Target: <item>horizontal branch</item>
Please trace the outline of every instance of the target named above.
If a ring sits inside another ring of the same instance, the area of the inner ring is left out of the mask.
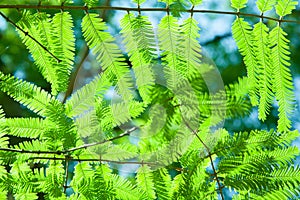
[[[110,139],[105,140],[98,142],[91,143],[87,144],[77,147],[72,148],[64,151],[64,153],[67,153],[82,149],[85,149],[86,148],[95,146],[106,143],[106,142],[110,142],[123,137],[125,136],[129,136],[133,131],[137,130],[137,127],[134,127],[117,136]]]
[[[33,154],[50,154],[61,155],[65,152],[61,151],[50,151],[34,150],[28,150],[20,149],[4,148],[0,148],[0,151],[13,152],[18,153]]]
[[[153,162],[135,161],[118,161],[103,159],[82,159],[78,158],[68,157],[68,161],[88,162],[107,162],[119,164],[130,164],[151,165],[157,165],[157,163]],[[48,157],[31,157],[33,158],[29,158],[29,160],[33,160],[37,159],[42,160],[60,160],[65,161],[66,159],[66,158]]]
[[[102,144],[113,141],[126,136],[131,135],[129,134],[138,129],[136,128],[138,127],[134,127],[117,136],[109,139],[98,142],[91,143],[80,146],[65,150],[57,151],[51,151],[33,150],[16,149],[8,148],[0,148],[0,151],[13,152],[18,153],[37,154],[51,154],[60,155],[69,153],[77,150],[84,149],[90,147],[96,146]]]
[[[69,10],[113,10],[128,11],[126,12],[132,11],[143,12],[154,11],[169,12],[172,10],[169,8],[138,8],[128,7],[106,6],[97,6],[88,8],[87,6],[65,5],[0,5],[0,9],[5,9],[3,8],[10,9],[42,9]],[[209,13],[216,14],[229,15],[244,16],[260,18],[266,19],[279,22],[284,22],[295,23],[300,24],[300,21],[292,20],[287,20],[276,18],[266,16],[257,14],[244,13],[240,12],[222,11],[213,10],[197,9],[183,9],[178,11],[181,11],[179,12],[198,13]]]

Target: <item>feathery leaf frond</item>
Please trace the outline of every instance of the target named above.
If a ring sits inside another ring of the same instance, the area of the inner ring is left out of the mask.
[[[107,70],[109,75],[112,77],[116,77],[117,85],[117,90],[124,100],[128,100],[132,99],[132,93],[130,89],[133,87],[131,78],[129,72],[128,66],[126,65],[125,60],[120,50],[117,45],[113,43],[114,39],[108,32],[104,32],[107,28],[107,27],[101,18],[99,18],[97,14],[93,13],[88,13],[83,17],[82,22],[82,26],[83,34],[87,43],[92,50],[93,48],[93,53],[95,54],[98,61],[102,66],[102,70]]]
[[[295,98],[293,92],[293,86],[291,73],[288,67],[290,66],[289,59],[290,59],[289,54],[290,54],[289,49],[288,43],[289,41],[286,37],[287,34],[284,32],[280,26],[276,26],[270,33],[270,43],[272,47],[271,52],[272,63],[274,75],[274,88],[275,96],[278,101],[279,107],[279,112],[278,129],[280,132],[288,130],[291,126],[290,117],[294,109],[293,104]]]
[[[256,56],[253,50],[252,39],[251,35],[252,29],[249,24],[245,22],[243,18],[238,18],[233,22],[232,29],[233,36],[236,42],[240,52],[243,56],[244,58],[244,62],[247,68],[247,72],[250,86],[253,86],[254,90],[255,91],[249,91],[249,93],[251,100],[252,105],[256,105],[258,104],[257,89],[257,78],[256,69],[257,65]]]

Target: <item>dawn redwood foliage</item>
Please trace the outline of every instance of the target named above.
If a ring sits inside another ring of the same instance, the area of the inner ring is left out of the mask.
[[[289,68],[290,62],[289,40],[282,24],[289,21],[283,18],[292,13],[298,2],[294,0],[256,0],[259,15],[240,12],[247,6],[247,0],[231,0],[232,12],[223,12],[237,16],[232,25],[232,35],[241,54],[247,70],[247,76],[239,77],[236,82],[213,90],[205,77],[212,75],[215,67],[202,61],[201,47],[198,41],[200,34],[196,13],[215,12],[195,9],[203,0],[160,0],[166,7],[146,9],[142,6],[145,0],[132,0],[137,6],[132,8],[101,6],[94,0],[86,0],[84,6],[68,1],[43,1],[28,5],[12,5],[6,0],[1,2],[0,8],[19,9],[20,21],[14,22],[1,10],[0,15],[14,27],[34,60],[34,65],[52,87],[49,92],[28,81],[0,72],[0,90],[35,113],[40,117],[16,118],[7,118],[0,108],[0,199],[13,198],[18,200],[49,199],[87,200],[92,199],[157,199],[161,200],[176,199],[226,199],[225,191],[234,191],[233,199],[298,199],[300,191],[300,167],[293,163],[300,150],[290,143],[300,135],[297,130],[291,130],[291,118],[295,105],[292,75]],[[100,73],[90,82],[68,96],[73,80],[76,42],[72,11],[82,10],[81,33],[99,65]],[[222,127],[224,120],[247,116],[254,107],[258,108],[259,118],[262,122],[266,120],[276,98],[278,102],[278,125],[276,130],[253,130],[230,133]],[[124,14],[120,22],[121,46],[109,31],[106,22],[94,11],[100,9],[123,10]],[[166,14],[160,20],[156,32],[150,21],[147,10],[155,13],[155,9]],[[257,17],[258,23],[250,24],[243,16]],[[11,144],[11,137],[21,137],[19,144]],[[108,97],[108,91],[114,91],[114,97]],[[190,13],[189,17],[182,17],[181,13]],[[270,16],[279,16],[275,18],[265,16],[267,11]],[[134,166],[136,170],[131,171],[129,166]],[[269,20],[277,23],[265,23]]]

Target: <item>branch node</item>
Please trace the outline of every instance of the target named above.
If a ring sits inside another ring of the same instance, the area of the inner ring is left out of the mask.
[[[193,13],[194,9],[194,4],[191,9],[191,18],[193,17],[194,11]]]
[[[138,3],[138,14],[141,15],[140,3],[139,5]]]

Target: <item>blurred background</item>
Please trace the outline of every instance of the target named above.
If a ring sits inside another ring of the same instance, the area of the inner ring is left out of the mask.
[[[238,77],[246,75],[246,70],[231,34],[231,25],[236,16],[232,15],[226,15],[203,13],[197,13],[193,15],[199,22],[201,37],[199,41],[206,56],[214,62],[220,72],[225,85],[236,81]],[[0,17],[0,70],[31,82],[33,82],[46,90],[50,90],[50,85],[46,82],[38,71],[31,56],[12,25],[7,23],[4,19]],[[79,62],[84,61],[78,75],[75,79],[74,90],[78,89],[90,81],[99,71],[99,66],[94,57],[88,50],[81,34],[81,19],[85,12],[81,11],[69,10],[74,18],[74,29],[76,36],[76,46],[74,72]],[[290,41],[291,61],[291,70],[293,75],[294,81],[296,100],[296,108],[292,120],[294,129],[300,130],[299,106],[300,100],[300,25],[295,23],[283,23],[284,30],[288,33],[288,37]],[[270,129],[276,127],[277,115],[277,105],[275,101],[269,118],[263,123],[258,120],[258,115],[257,108],[253,108],[250,115],[243,118],[226,120],[224,127],[231,132],[253,129]],[[14,101],[3,93],[0,93],[0,102],[6,114],[6,117],[27,117],[36,115],[23,106]],[[119,35],[120,27],[120,20],[127,11],[113,11],[107,10],[98,12],[109,26],[109,31],[116,37],[117,41],[122,40]],[[230,0],[203,0],[202,5],[194,9],[204,9],[226,11],[234,11],[230,6]],[[137,6],[129,0],[99,0],[99,5],[133,7]],[[20,19],[21,15],[20,11],[16,9],[1,9],[12,21],[16,22]],[[141,13],[148,16],[155,28],[160,20],[166,13],[162,12]],[[255,4],[255,0],[249,0],[247,8],[242,10],[242,12],[260,14]],[[155,0],[149,0],[140,7],[165,7],[165,3],[159,3]],[[37,5],[39,0],[12,0],[10,4],[30,4]],[[285,19],[295,20],[300,21],[300,9],[298,4],[297,9]],[[257,18],[244,17],[247,21],[253,24],[260,20]],[[75,5],[84,5],[83,1],[75,0]],[[186,13],[180,13],[184,20],[190,15]],[[300,138],[293,143],[300,148]],[[271,26],[277,24],[272,21],[265,21]],[[55,4],[55,0],[44,2],[50,4]],[[47,13],[52,14],[58,11],[47,10]]]

